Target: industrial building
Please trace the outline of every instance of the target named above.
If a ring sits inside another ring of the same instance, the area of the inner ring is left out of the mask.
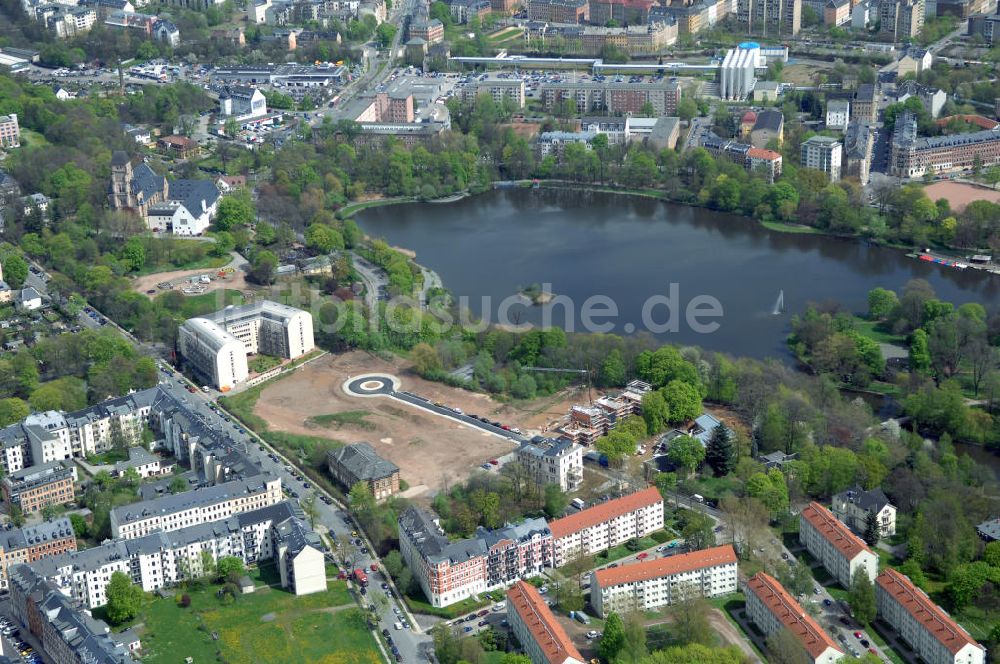
[[[756,82],[756,68],[763,65],[760,50],[759,44],[755,42],[743,42],[735,49],[731,49],[727,52],[720,69],[720,96],[725,100],[744,100],[750,95]]]

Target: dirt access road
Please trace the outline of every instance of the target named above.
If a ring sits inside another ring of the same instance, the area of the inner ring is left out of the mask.
[[[463,480],[480,465],[515,450],[513,443],[388,398],[363,398],[347,396],[341,387],[349,377],[369,373],[389,373],[401,378],[401,388],[471,413],[499,418],[500,405],[487,396],[423,380],[410,372],[406,362],[398,358],[384,360],[360,350],[338,355],[328,355],[265,387],[253,412],[265,420],[272,430],[330,438],[348,443],[362,441],[371,443],[378,453],[401,467],[401,476],[411,487],[408,496],[417,497]],[[363,419],[352,418],[350,423],[322,425],[310,421],[310,417],[359,411],[364,413]]]
[[[133,290],[146,295],[148,290],[153,290],[157,292],[148,296],[152,298],[164,292],[157,288],[157,284],[164,282],[171,282],[177,289],[179,282],[186,281],[188,278],[205,274],[214,275],[222,268],[203,268],[194,270],[183,270],[155,273],[138,277],[133,282],[132,286]],[[230,267],[235,269],[230,277],[223,279],[215,279],[208,284],[204,284],[205,292],[209,292],[221,289],[246,290],[245,272],[243,268],[248,262],[236,252],[232,252],[230,262],[224,267]]]

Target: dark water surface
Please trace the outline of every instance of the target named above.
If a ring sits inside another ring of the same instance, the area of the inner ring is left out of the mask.
[[[572,328],[582,332],[581,311],[587,298],[603,294],[617,305],[614,333],[644,330],[642,311],[650,296],[670,296],[672,283],[676,285],[680,330],[656,333],[664,341],[695,345],[740,356],[789,358],[784,342],[792,314],[803,311],[808,302],[836,301],[852,311],[865,311],[867,292],[876,285],[900,291],[909,278],[928,279],[941,299],[959,304],[975,300],[989,306],[1000,298],[1000,275],[934,266],[905,256],[901,251],[869,246],[859,241],[772,232],[745,218],[633,196],[592,192],[517,189],[495,191],[448,204],[408,204],[369,209],[357,216],[363,231],[416,252],[416,261],[439,273],[446,287],[459,297],[467,297],[472,311],[496,321],[500,302],[530,283],[548,283],[554,294],[568,297],[573,302]],[[684,309],[698,295],[712,296],[722,304],[723,317],[701,319],[704,323],[719,321],[714,333],[697,333],[685,322]],[[565,306],[516,306],[514,322],[539,322],[548,310],[554,323],[566,326]],[[652,308],[653,319],[662,323],[670,316],[664,305]],[[773,315],[779,291],[784,293],[785,315]]]

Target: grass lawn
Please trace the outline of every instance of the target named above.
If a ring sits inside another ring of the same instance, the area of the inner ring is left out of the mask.
[[[906,347],[907,343],[905,336],[892,334],[890,331],[886,330],[880,322],[867,320],[862,318],[856,317],[854,321],[855,329],[862,335],[880,343],[886,343],[898,345]]]
[[[458,603],[443,607],[433,607],[426,599],[421,590],[412,595],[404,595],[405,600],[411,611],[410,612],[436,616],[447,619],[451,619],[478,609],[488,606],[493,601],[482,594],[478,602],[470,597]]]
[[[281,358],[262,354],[258,354],[251,359],[248,363],[250,371],[257,373],[263,373],[281,364]]]
[[[371,414],[365,410],[355,410],[310,417],[309,421],[321,426],[333,426],[337,428],[346,425],[350,425],[365,429],[373,429],[374,425],[365,419]]]
[[[877,623],[870,625],[867,632],[871,637],[872,641],[877,644],[880,648],[888,657],[893,664],[905,664],[903,658],[892,649],[879,631],[882,627]]]
[[[761,225],[770,230],[787,233],[800,234],[825,234],[822,230],[803,225],[795,224],[789,224],[778,222],[770,222],[760,221]]]
[[[227,253],[226,255],[219,257],[207,255],[199,259],[181,263],[163,262],[144,265],[140,270],[135,273],[135,276],[140,276],[162,272],[169,272],[181,270],[187,270],[204,269],[207,271],[214,271],[228,264],[232,259]]]
[[[727,493],[738,494],[740,489],[740,480],[734,475],[730,475],[725,477],[700,477],[693,481],[688,482],[694,492],[698,493],[708,499],[714,500],[718,500]]]
[[[154,599],[142,615],[144,662],[155,664],[180,661],[191,656],[195,662],[213,662],[220,658],[232,662],[281,663],[295,661],[322,662],[332,664],[377,664],[382,662],[374,640],[367,629],[364,613],[354,605],[344,582],[331,582],[327,592],[298,597],[281,590],[264,587],[249,595],[242,595],[234,603],[224,604],[214,596],[218,586],[210,586],[191,592],[191,605],[187,608],[178,607],[174,598]]]
[[[624,544],[613,548],[607,551],[607,557],[603,556],[604,552],[598,554],[595,558],[595,563],[602,566],[610,562],[633,555],[638,552],[648,549],[657,545],[657,541],[650,537],[644,537],[639,540],[639,546],[633,551],[627,548]]]
[[[203,315],[221,309],[230,304],[239,305],[244,304],[243,294],[237,290],[226,289],[208,292],[197,295],[185,296],[183,304],[177,313],[179,317],[186,319]]]

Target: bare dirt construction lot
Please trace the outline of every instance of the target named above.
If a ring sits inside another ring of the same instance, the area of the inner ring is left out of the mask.
[[[179,288],[178,283],[192,277],[205,274],[214,275],[220,270],[209,268],[187,270],[154,273],[138,277],[133,281],[133,290],[146,295],[151,289],[157,292],[147,295],[154,297],[163,292],[156,285],[163,282],[172,282],[175,288]],[[204,285],[206,292],[222,289],[247,290],[247,285],[245,279],[245,274],[237,265],[243,259],[233,259],[226,267],[236,267],[235,271],[227,278],[217,278]]]
[[[928,197],[935,201],[941,198],[947,199],[953,212],[962,212],[969,203],[979,200],[985,200],[995,203],[1000,202],[1000,192],[989,188],[970,184],[946,181],[940,181],[927,186],[924,190]]]
[[[412,496],[435,491],[447,484],[453,484],[466,478],[477,466],[514,451],[513,443],[388,398],[363,398],[347,396],[341,386],[349,377],[370,373],[390,373],[401,379],[401,388],[471,413],[500,418],[498,411],[501,405],[487,396],[423,380],[410,372],[404,359],[394,358],[387,361],[361,351],[336,355],[328,355],[298,370],[292,375],[265,387],[253,412],[265,420],[271,430],[324,437],[349,443],[363,441],[371,443],[379,454],[400,466],[402,478],[411,486]],[[352,413],[343,421],[322,425],[309,421],[312,417]]]

